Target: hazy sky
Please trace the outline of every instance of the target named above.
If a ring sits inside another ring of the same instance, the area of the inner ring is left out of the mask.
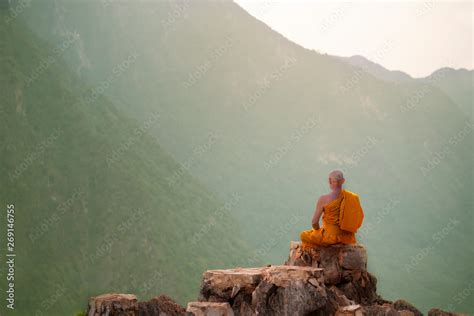
[[[361,1],[343,2],[339,1],[267,0],[234,0],[253,15],[289,39],[303,46],[328,54],[342,56],[362,55],[392,70],[401,70],[415,77],[423,77],[444,66],[473,69],[473,2],[439,1]]]

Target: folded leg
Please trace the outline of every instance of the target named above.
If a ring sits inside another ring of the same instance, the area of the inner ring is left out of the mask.
[[[314,229],[306,230],[302,232],[301,232],[300,236],[302,243],[303,250],[305,248],[311,248],[323,244],[323,229],[321,228],[316,230]]]

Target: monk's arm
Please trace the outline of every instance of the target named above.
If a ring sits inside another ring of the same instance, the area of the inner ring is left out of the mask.
[[[323,209],[323,205],[322,198],[319,198],[317,203],[316,207],[312,220],[312,227],[315,229],[319,229],[319,220],[321,216]]]

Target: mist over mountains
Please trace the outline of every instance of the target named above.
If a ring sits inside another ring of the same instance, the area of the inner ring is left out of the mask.
[[[472,283],[473,250],[467,241],[472,240],[473,178],[472,71],[441,69],[427,78],[415,79],[391,74],[367,60],[358,63],[304,49],[258,21],[233,2],[154,1],[134,2],[84,2],[53,0],[31,3],[14,17],[9,9],[2,8],[0,79],[2,88],[2,174],[6,195],[21,211],[16,223],[25,233],[18,239],[19,257],[29,258],[18,265],[18,315],[28,315],[40,309],[46,315],[44,302],[60,287],[66,288],[57,303],[67,315],[79,309],[85,296],[112,291],[132,292],[147,297],[162,291],[184,303],[196,291],[202,271],[215,267],[248,266],[282,261],[288,252],[289,241],[298,239],[300,230],[308,229],[317,198],[327,191],[326,179],[329,171],[336,168],[345,171],[347,188],[359,194],[367,217],[357,239],[367,247],[371,271],[380,278],[380,294],[389,299],[403,296],[424,310],[436,302],[441,308],[472,312],[474,308],[469,297],[459,301],[457,295]],[[149,275],[158,276],[147,285]],[[44,231],[37,228],[48,222]],[[25,161],[27,168],[17,167]]]

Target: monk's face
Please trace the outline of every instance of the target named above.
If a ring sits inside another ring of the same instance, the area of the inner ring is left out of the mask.
[[[333,190],[340,188],[341,188],[343,183],[344,183],[344,179],[339,179],[329,176],[328,181],[330,189]]]

